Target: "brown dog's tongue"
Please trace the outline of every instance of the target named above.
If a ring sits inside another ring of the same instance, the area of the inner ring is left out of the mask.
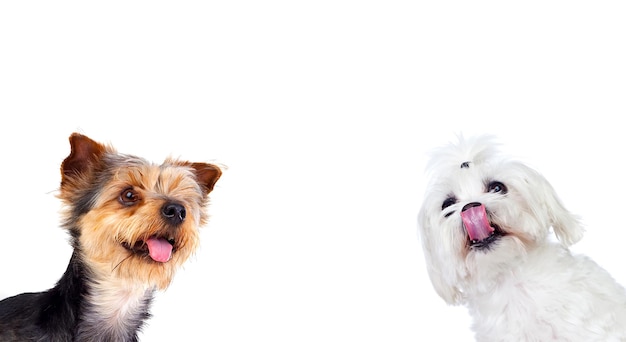
[[[481,205],[471,207],[466,209],[461,212],[461,217],[465,228],[469,236],[470,240],[481,241],[485,239],[490,236],[495,229],[489,224],[485,207],[481,203]]]
[[[145,241],[148,247],[150,257],[155,261],[160,262],[167,262],[171,257],[172,250],[173,246],[165,239],[152,237]]]

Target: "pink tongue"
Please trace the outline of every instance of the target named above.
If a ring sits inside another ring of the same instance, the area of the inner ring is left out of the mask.
[[[489,222],[484,205],[480,204],[482,205],[472,207],[465,210],[461,212],[462,221],[468,234],[471,240],[481,241],[489,237],[494,230],[494,228],[490,226]]]
[[[165,239],[161,238],[156,238],[152,237],[147,240],[146,243],[148,247],[150,257],[155,261],[160,262],[167,262],[171,258],[171,254],[173,246]]]

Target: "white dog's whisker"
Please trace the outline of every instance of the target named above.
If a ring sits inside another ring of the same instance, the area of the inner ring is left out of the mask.
[[[565,209],[553,188],[542,175],[520,162],[502,157],[492,137],[478,137],[470,139],[459,137],[459,142],[436,150],[429,165],[431,180],[419,214],[419,234],[433,287],[448,304],[466,305],[474,319],[473,327],[478,341],[626,341],[626,291],[605,271],[587,257],[574,255],[567,248],[582,238],[583,230],[578,218]],[[553,232],[558,240],[550,239]]]

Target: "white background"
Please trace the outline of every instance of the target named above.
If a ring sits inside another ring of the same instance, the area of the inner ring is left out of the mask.
[[[51,287],[65,270],[70,253],[66,233],[58,227],[60,202],[54,196],[59,183],[59,165],[69,152],[68,137],[74,130],[159,163],[169,154],[195,161],[219,162],[229,166],[212,195],[211,220],[202,231],[202,248],[152,306],[153,316],[142,335],[142,341],[376,341],[472,341],[466,309],[447,306],[430,287],[416,233],[416,218],[423,194],[425,154],[432,148],[451,141],[456,133],[497,135],[510,153],[530,163],[550,180],[568,208],[582,217],[589,231],[574,251],[588,254],[626,285],[624,238],[624,163],[626,95],[626,8],[622,1],[376,1],[213,1],[1,2],[0,7],[0,181],[0,298],[26,291],[39,291]]]

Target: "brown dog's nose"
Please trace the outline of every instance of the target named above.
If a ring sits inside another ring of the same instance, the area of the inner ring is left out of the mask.
[[[186,212],[185,208],[181,204],[170,202],[162,206],[161,211],[161,215],[165,218],[167,222],[173,225],[177,225],[181,224],[184,220],[186,216]]]

